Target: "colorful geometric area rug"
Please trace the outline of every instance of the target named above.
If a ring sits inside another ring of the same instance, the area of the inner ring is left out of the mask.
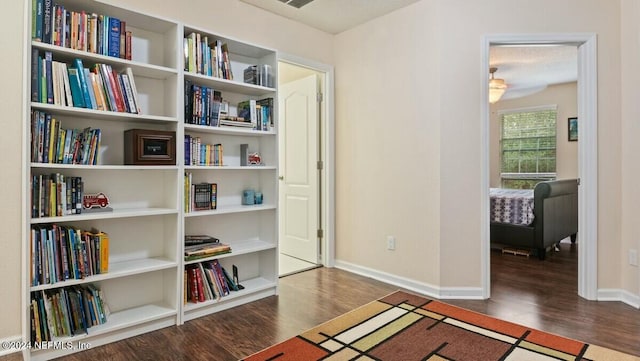
[[[265,349],[244,359],[250,361],[355,360],[361,361],[382,360],[416,361],[421,360],[462,360],[479,361],[500,360],[535,361],[558,360],[600,360],[615,361],[640,360],[640,358],[609,349],[558,336],[494,318],[468,310],[400,291],[398,291],[329,321],[288,340]]]

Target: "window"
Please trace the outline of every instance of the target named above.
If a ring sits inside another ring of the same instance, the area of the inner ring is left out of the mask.
[[[501,182],[503,188],[516,188],[531,189],[540,181],[556,179],[556,126],[557,112],[554,106],[530,110],[507,111],[502,114],[501,153]]]

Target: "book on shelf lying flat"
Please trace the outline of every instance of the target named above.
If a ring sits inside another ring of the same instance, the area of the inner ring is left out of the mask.
[[[215,242],[213,243],[208,243],[196,245],[185,246],[185,261],[187,261],[209,257],[222,254],[231,253],[231,247],[226,244]]]
[[[209,235],[185,235],[185,246],[198,245],[210,243],[219,243],[219,239]]]

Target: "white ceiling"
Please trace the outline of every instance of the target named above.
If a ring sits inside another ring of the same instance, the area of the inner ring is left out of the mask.
[[[492,46],[490,50],[490,65],[498,68],[495,77],[504,79],[508,87],[503,99],[510,99],[522,97],[542,90],[551,85],[577,81],[577,48],[573,46],[554,46],[550,45],[530,46],[509,46]],[[285,17],[303,23],[331,34],[339,33],[413,3],[419,0],[314,0],[298,9],[285,3],[291,0],[239,0]]]
[[[419,0],[314,0],[298,9],[290,5],[288,5],[278,0],[240,0],[282,16],[308,25],[331,34],[336,34],[380,16],[386,14],[415,2]]]
[[[577,81],[577,46],[562,46],[542,45],[530,46],[492,46],[490,50],[490,66],[498,68],[493,77],[504,79],[508,87],[502,99],[511,99],[526,96],[542,90],[551,85]]]

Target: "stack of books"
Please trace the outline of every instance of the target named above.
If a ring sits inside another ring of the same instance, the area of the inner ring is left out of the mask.
[[[211,257],[232,252],[231,251],[231,247],[227,244],[221,243],[219,239],[208,235],[185,235],[185,248],[184,253],[185,257],[185,261],[189,261],[199,259]]]

